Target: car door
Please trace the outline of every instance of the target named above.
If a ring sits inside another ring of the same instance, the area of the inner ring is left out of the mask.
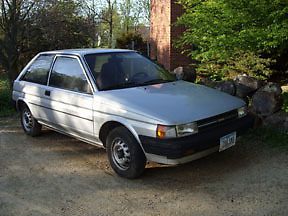
[[[74,56],[61,56],[56,56],[54,64],[50,73],[48,85],[45,91],[45,97],[48,98],[46,106],[46,116],[50,124],[62,131],[73,135],[77,135],[85,139],[92,139],[94,135],[93,124],[93,98],[92,89],[87,76],[81,63],[78,57]]]

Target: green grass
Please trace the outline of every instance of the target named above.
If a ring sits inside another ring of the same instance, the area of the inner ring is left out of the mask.
[[[8,79],[4,76],[0,76],[0,117],[6,117],[11,116],[15,114],[15,110],[12,105],[11,102],[11,92]]]
[[[260,127],[252,130],[244,136],[243,137],[242,142],[249,142],[253,143],[253,141],[261,143],[261,145],[268,147],[281,149],[286,150],[288,150],[288,133],[283,131],[283,132],[278,130],[274,128],[264,127]]]

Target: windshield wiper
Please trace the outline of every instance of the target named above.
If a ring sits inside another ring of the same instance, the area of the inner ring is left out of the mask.
[[[131,87],[135,87],[139,85],[139,83],[133,82],[125,82],[127,83],[122,83],[111,86],[104,88],[101,89],[101,91],[113,90],[117,89],[121,89]]]
[[[104,88],[101,89],[101,91],[113,90],[126,88],[137,87],[141,86],[157,84],[169,82],[172,82],[172,80],[155,79],[151,80],[149,80],[141,83],[137,82],[130,82],[122,83],[111,86]]]
[[[157,79],[149,80],[142,83],[140,84],[143,85],[150,85],[164,83],[169,82],[173,82],[171,80],[167,80],[159,79],[160,78]]]

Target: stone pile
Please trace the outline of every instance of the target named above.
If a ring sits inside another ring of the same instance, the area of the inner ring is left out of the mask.
[[[244,75],[238,75],[234,80],[230,80],[217,82],[211,81],[210,79],[204,78],[201,79],[200,84],[202,84],[211,87],[242,99],[246,102],[249,107],[250,112],[256,116],[265,125],[269,125],[281,128],[288,131],[288,114],[281,110],[283,105],[283,101],[282,90],[280,85],[276,83],[262,81],[252,77]],[[194,69],[180,67],[175,69],[173,73],[180,79],[191,82],[195,82],[196,78],[196,73]]]
[[[247,104],[251,113],[258,117],[258,120],[267,126],[271,126],[288,131],[288,114],[281,110],[283,103],[283,99],[281,86],[279,84],[270,82],[265,82],[249,76],[241,75],[242,76],[237,76],[234,80],[215,82],[215,84],[208,83],[208,85],[214,88],[227,93],[231,95],[236,96],[243,99]]]

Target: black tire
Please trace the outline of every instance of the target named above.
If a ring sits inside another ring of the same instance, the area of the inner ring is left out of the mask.
[[[107,144],[106,148],[110,164],[113,169],[119,176],[130,179],[133,179],[138,177],[144,172],[146,164],[146,158],[139,144],[135,138],[127,128],[123,127],[117,127],[110,132],[107,138]]]
[[[27,106],[23,106],[20,113],[21,113],[21,124],[24,131],[27,135],[34,137],[40,135],[42,127],[42,125],[38,123],[36,119],[33,116],[31,112]]]

